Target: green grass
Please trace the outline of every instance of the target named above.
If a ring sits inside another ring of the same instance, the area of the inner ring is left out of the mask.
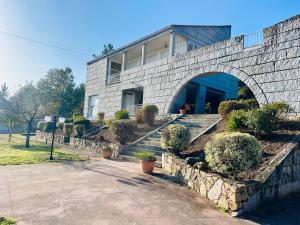
[[[8,218],[0,217],[0,225],[11,225],[16,224],[16,221],[14,219],[10,218]]]
[[[45,163],[49,162],[50,150],[50,145],[48,145],[35,141],[35,137],[31,137],[30,148],[25,148],[25,137],[20,135],[13,135],[12,139],[10,143],[8,141],[8,135],[0,134],[0,165],[11,165],[28,164],[32,164]],[[53,155],[54,159],[50,162],[73,161],[80,161],[88,159],[78,154],[70,151],[67,151],[60,147],[55,147]]]

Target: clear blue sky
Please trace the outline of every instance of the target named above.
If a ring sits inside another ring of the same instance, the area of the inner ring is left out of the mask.
[[[254,32],[285,19],[300,13],[300,0],[294,0],[204,0],[102,0],[0,0],[0,30],[28,37],[78,51],[87,53],[89,55],[81,55],[63,51],[6,36],[0,33],[0,83],[7,82],[12,89],[31,80],[35,82],[46,74],[47,69],[55,67],[61,68],[70,67],[73,71],[76,83],[84,82],[86,75],[86,62],[91,59],[93,53],[100,53],[105,43],[112,43],[116,48],[168,25],[175,24],[232,25],[232,36]]]

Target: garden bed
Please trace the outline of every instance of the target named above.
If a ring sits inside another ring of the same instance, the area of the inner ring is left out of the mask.
[[[260,164],[253,168],[249,170],[234,177],[229,177],[239,181],[250,181],[248,180],[260,181],[264,179],[264,178],[261,172],[265,169],[274,158],[276,158],[279,153],[295,138],[297,133],[300,133],[300,120],[288,120],[290,121],[281,122],[277,131],[270,135],[259,137],[258,136],[258,140],[261,146],[262,152],[262,160]],[[197,156],[200,151],[204,151],[204,146],[215,134],[220,133],[226,131],[226,123],[223,119],[216,127],[196,140],[181,153],[182,158],[193,156]]]

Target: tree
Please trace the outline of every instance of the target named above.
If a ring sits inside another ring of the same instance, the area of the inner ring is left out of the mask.
[[[40,112],[42,102],[41,99],[41,94],[37,88],[31,83],[29,83],[22,87],[11,97],[9,99],[3,108],[3,110],[7,113],[11,113],[16,115],[16,117],[25,122],[26,126],[26,137],[25,148],[29,148],[30,137],[30,133],[31,133],[34,120],[39,116],[42,116],[41,111]]]
[[[113,45],[110,43],[106,44],[108,45],[105,44],[103,49],[101,55],[98,56],[94,54],[93,55],[94,58],[98,58],[98,57],[106,55],[110,53],[114,50]]]
[[[46,114],[55,114],[63,116],[68,116],[72,113],[74,100],[73,98],[75,85],[74,78],[71,68],[59,69],[55,68],[49,70],[44,78],[38,81],[37,86],[43,97],[43,101],[46,109]]]
[[[16,128],[21,126],[23,121],[20,119],[18,115],[10,110],[11,111],[4,110],[0,110],[0,124],[4,126],[8,129],[9,133],[9,142],[10,142],[12,135],[12,133]]]
[[[84,104],[85,88],[85,84],[81,83],[80,85],[76,86],[73,92],[73,109],[72,114],[75,113],[82,113],[83,111]]]

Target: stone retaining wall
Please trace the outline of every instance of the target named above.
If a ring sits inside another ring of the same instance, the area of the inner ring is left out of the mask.
[[[70,140],[68,144],[64,142],[64,136],[62,135],[56,134],[55,137],[55,143],[60,144],[65,144],[75,149],[80,150],[84,150],[90,152],[98,153],[101,154],[101,149],[103,145],[107,144],[108,143],[101,142],[97,142],[89,140],[78,138],[70,137]],[[47,141],[48,145],[52,140],[52,133],[49,133],[38,131],[36,133],[36,138],[38,141],[45,142]],[[117,157],[124,147],[124,146],[117,144],[109,144],[113,149],[113,156],[111,157]]]
[[[247,211],[253,210],[266,203],[276,199],[281,198],[291,193],[300,191],[300,149],[298,145],[299,140],[298,139],[285,147],[277,157],[275,160],[273,160],[265,170],[261,172],[261,181],[253,181],[241,182],[225,178],[217,174],[195,168],[187,164],[186,161],[170,153],[163,154],[162,161],[162,166],[170,175],[175,176],[183,183],[200,194],[201,196],[205,197],[217,206],[221,208],[229,210],[234,216],[239,215]]]

